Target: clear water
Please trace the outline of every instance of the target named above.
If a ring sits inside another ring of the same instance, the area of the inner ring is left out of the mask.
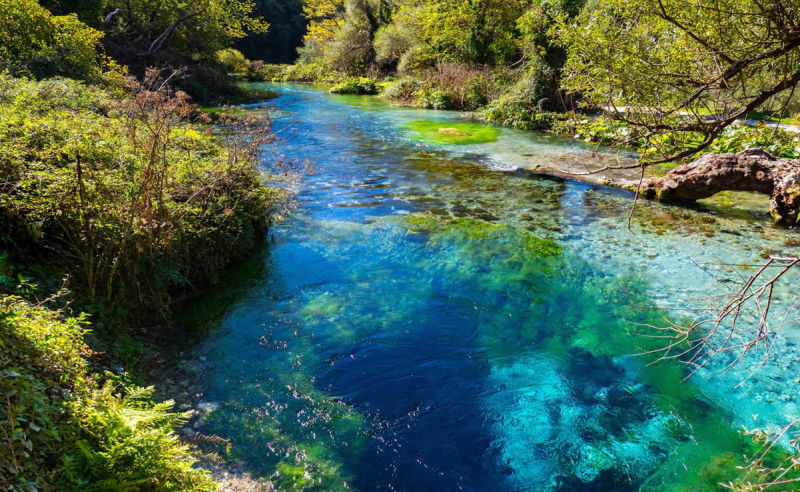
[[[631,195],[585,184],[533,177],[508,169],[590,161],[589,149],[573,141],[503,129],[497,141],[471,145],[449,145],[422,141],[404,127],[410,120],[454,121],[458,114],[390,107],[374,97],[332,96],[308,86],[279,86],[282,96],[270,102],[277,116],[274,125],[281,138],[275,151],[289,160],[310,160],[316,172],[303,178],[296,213],[272,230],[265,252],[231,273],[229,283],[197,307],[194,317],[210,329],[203,351],[209,365],[204,400],[219,402],[204,431],[230,440],[230,457],[285,490],[713,490],[736,475],[740,455],[751,450],[737,428],[783,422],[797,411],[798,360],[788,328],[767,368],[737,389],[740,374],[715,377],[703,373],[682,384],[687,369],[677,361],[648,366],[649,358],[629,356],[654,347],[632,322],[658,322],[664,313],[646,308],[652,304],[693,305],[699,297],[719,292],[761,260],[762,251],[784,251],[799,244],[796,233],[771,226],[758,199],[750,209],[732,209],[721,199],[693,209],[641,202],[627,230]],[[784,305],[794,299],[786,288],[775,295]]]

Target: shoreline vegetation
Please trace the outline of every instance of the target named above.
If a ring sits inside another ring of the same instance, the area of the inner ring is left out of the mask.
[[[513,104],[501,99],[491,99],[487,102],[474,104],[465,101],[464,97],[453,96],[431,86],[437,84],[423,78],[404,77],[399,79],[392,76],[375,78],[361,77],[349,77],[345,74],[327,74],[318,78],[308,78],[309,68],[299,65],[261,65],[257,72],[248,76],[249,82],[274,82],[305,83],[326,86],[332,94],[373,95],[385,99],[398,106],[459,111],[468,119],[523,131],[539,131],[559,136],[574,138],[586,143],[605,147],[612,151],[631,152],[644,155],[656,149],[648,149],[646,141],[636,137],[636,128],[616,119],[613,114],[600,108],[589,111],[548,112],[526,109],[522,103]],[[722,134],[711,147],[679,161],[660,164],[660,174],[689,160],[707,154],[734,153],[751,149],[761,149],[779,158],[794,159],[800,158],[800,121],[793,118],[777,119],[769,114],[753,113],[739,120]],[[452,90],[457,94],[463,87]]]
[[[82,2],[78,9],[56,1],[0,0],[0,197],[0,461],[0,488],[11,490],[214,490],[215,479],[197,466],[199,450],[183,442],[176,431],[193,417],[192,408],[177,404],[147,372],[161,358],[174,310],[218,283],[224,272],[262,246],[269,226],[285,211],[289,192],[286,185],[294,174],[290,163],[267,161],[262,154],[274,138],[267,119],[223,114],[212,119],[192,101],[238,103],[272,97],[275,93],[243,91],[214,61],[215,52],[249,31],[266,28],[249,15],[252,6],[248,1],[220,2],[184,2],[178,7],[194,13],[175,20],[170,12],[143,2],[127,2],[127,9],[106,11],[105,2]]]

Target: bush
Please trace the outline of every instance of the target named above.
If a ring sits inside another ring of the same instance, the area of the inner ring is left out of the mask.
[[[428,87],[418,92],[418,101],[421,106],[425,108],[438,110],[453,109],[452,99],[451,94],[447,91],[429,87]]]
[[[289,65],[273,64],[268,64],[264,63],[257,67],[255,71],[259,80],[266,81],[284,81],[287,75],[288,70],[290,66]]]
[[[357,78],[351,78],[337,85],[330,89],[330,92],[336,94],[378,94],[378,88],[375,81],[365,77],[359,77]]]
[[[238,134],[230,124],[227,135],[219,135],[187,119],[193,110],[184,93],[169,93],[152,75],[146,84],[133,83],[131,96],[120,100],[105,92],[66,81],[33,82],[0,77],[0,214],[6,218],[0,225],[0,233],[10,234],[17,243],[42,252],[58,251],[51,261],[69,273],[84,305],[137,308],[153,314],[165,314],[175,297],[214,282],[227,264],[249,252],[263,238],[271,212],[283,196],[268,187],[258,161],[258,146],[270,138],[266,124],[254,122]]]
[[[415,100],[422,87],[422,82],[417,79],[405,77],[388,84],[382,92],[382,97],[384,97],[405,102],[411,102]]]
[[[101,78],[98,49],[102,33],[81,23],[74,14],[65,16],[53,16],[35,0],[0,0],[0,71],[7,70],[15,74],[26,74],[38,77],[61,75],[92,80]]]
[[[420,74],[422,78],[418,80],[407,77],[387,87],[387,97],[408,101],[413,97],[420,106],[435,109],[475,110],[481,107],[498,95],[498,74],[491,72],[486,68],[457,63],[439,63],[435,70],[429,70]]]
[[[561,114],[542,111],[532,105],[530,100],[517,98],[512,96],[504,96],[492,102],[486,109],[486,115],[488,120],[500,125],[522,130],[538,130],[540,131],[553,129],[556,122],[566,119],[566,116]]]
[[[356,75],[366,73],[374,58],[371,35],[368,27],[347,22],[340,29],[335,38],[325,51],[325,59],[334,69],[349,75]]]
[[[0,387],[2,414],[0,426],[0,482],[20,490],[55,489],[82,490],[209,490],[214,486],[201,471],[192,468],[193,461],[173,433],[173,429],[185,416],[167,412],[173,403],[151,404],[152,389],[130,387],[126,389],[112,379],[101,385],[88,370],[87,357],[92,354],[83,339],[87,326],[86,316],[68,317],[57,311],[30,304],[17,297],[0,296],[0,365],[3,369]]]
[[[216,59],[221,64],[230,72],[238,74],[247,74],[250,69],[250,63],[240,51],[232,48],[226,48],[216,52]]]
[[[284,71],[283,81],[310,82],[335,82],[342,79],[343,75],[332,68],[322,60],[318,60],[310,63],[299,63],[287,66]]]

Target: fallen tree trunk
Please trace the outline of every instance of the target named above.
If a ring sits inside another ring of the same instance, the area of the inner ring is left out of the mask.
[[[707,154],[689,163],[679,166],[663,176],[646,178],[641,183],[640,192],[646,196],[667,200],[695,200],[709,197],[721,191],[753,191],[770,195],[770,212],[775,221],[790,224],[797,224],[800,210],[800,159],[779,159],[762,150],[746,150],[738,153],[718,154]],[[619,184],[635,191],[639,183],[629,181]]]

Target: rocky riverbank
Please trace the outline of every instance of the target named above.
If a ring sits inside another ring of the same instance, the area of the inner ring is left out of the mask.
[[[205,431],[206,417],[217,408],[218,404],[205,398],[205,390],[201,383],[202,377],[206,372],[208,367],[206,357],[193,351],[170,352],[161,352],[147,372],[147,376],[155,387],[158,400],[174,400],[174,411],[183,413],[188,418],[176,432],[181,441],[192,448],[193,454],[197,459],[195,467],[206,470],[217,484],[220,491],[233,492],[258,492],[274,490],[274,485],[269,481],[252,476],[248,471],[248,463],[241,461],[233,463],[225,458],[228,441]]]

